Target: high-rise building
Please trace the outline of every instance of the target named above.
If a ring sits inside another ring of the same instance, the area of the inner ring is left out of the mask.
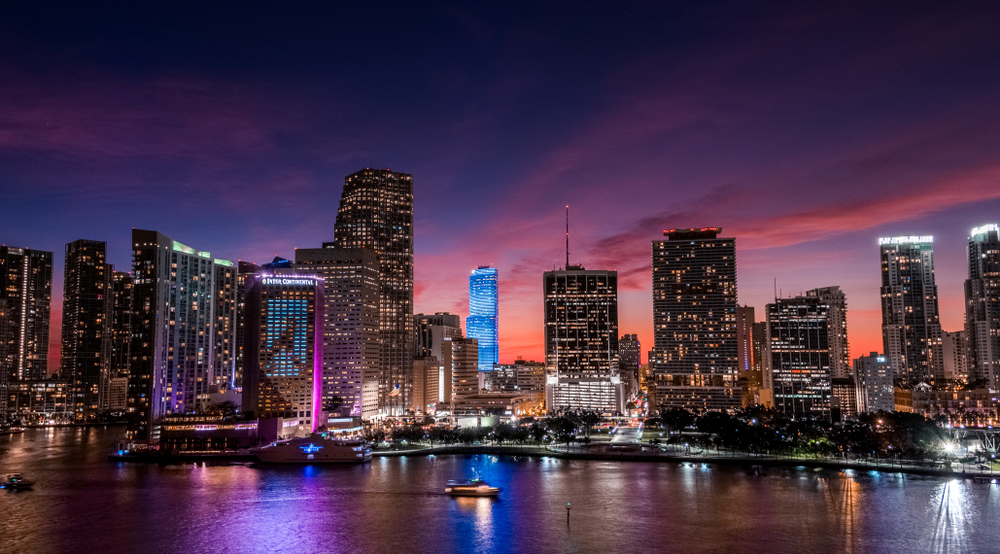
[[[106,242],[80,239],[66,245],[62,323],[61,362],[60,376],[70,383],[70,404],[77,420],[83,421],[95,418],[103,410],[101,394],[109,385],[110,329],[108,320],[110,304],[113,296],[110,289],[110,268],[106,262]]]
[[[51,252],[4,246],[0,246],[0,301],[5,301],[12,340],[8,347],[6,367],[0,367],[0,373],[6,375],[8,382],[15,380],[43,380],[47,375],[48,350],[53,262]]]
[[[213,384],[224,390],[235,388],[237,347],[236,342],[236,307],[238,299],[239,282],[237,269],[232,262],[225,260],[216,260],[214,267],[215,271],[214,280],[215,287],[213,312],[215,335],[215,348]]]
[[[0,418],[8,412],[8,400],[10,395],[11,387],[15,382],[12,370],[14,366],[14,356],[16,344],[14,322],[8,300],[0,298]]]
[[[751,369],[747,374],[748,385],[750,389],[747,399],[747,404],[753,403],[762,405],[769,408],[773,407],[772,385],[771,380],[770,361],[766,359],[764,355],[767,338],[767,321],[753,322],[751,329],[751,344],[752,352]]]
[[[323,282],[322,277],[294,274],[288,267],[265,267],[247,283],[245,301],[247,321],[244,382],[242,403],[244,411],[252,411],[258,417],[278,417],[295,421],[299,431],[313,431],[326,422],[322,420],[322,398],[324,311]]]
[[[657,406],[661,408],[680,407],[691,409],[733,409],[740,406],[738,362],[739,357],[736,329],[737,290],[735,238],[718,238],[721,227],[694,229],[672,229],[663,232],[667,240],[652,241],[652,271],[654,346],[650,363],[653,372]]]
[[[378,415],[380,362],[379,324],[380,266],[378,257],[374,250],[366,248],[326,248],[296,249],[296,272],[323,276],[325,309],[323,363],[323,397],[328,406],[335,396],[342,400],[339,416],[358,416],[368,419]]]
[[[967,381],[969,377],[968,366],[968,362],[969,344],[967,338],[967,332],[963,330],[950,332],[942,331],[942,343],[944,374],[944,378],[951,380]]]
[[[232,282],[217,282],[218,266],[232,267],[231,262],[212,258],[209,252],[198,251],[154,231],[133,229],[133,338],[130,355],[128,409],[131,418],[129,433],[132,438],[140,440],[155,439],[151,434],[156,420],[170,413],[195,413],[207,407],[209,400],[209,387],[215,383],[215,374],[222,372],[216,365],[218,289]]]
[[[106,368],[104,372],[106,377],[105,385],[101,392],[101,406],[109,410],[117,412],[127,410],[127,386],[131,353],[133,321],[134,316],[133,305],[133,295],[134,283],[130,273],[114,271],[114,266],[108,264],[110,276],[110,298],[107,317],[108,329],[106,333],[110,344],[109,353],[105,358]]]
[[[382,412],[389,415],[405,414],[411,401],[413,358],[413,184],[411,175],[387,170],[365,169],[346,177],[335,227],[333,248],[368,248],[378,253],[380,264],[380,357],[379,405]]]
[[[895,410],[892,367],[887,357],[872,351],[870,355],[857,358],[854,363],[854,370],[857,380],[860,412],[891,411]]]
[[[639,378],[639,370],[641,363],[641,346],[637,334],[625,334],[620,337],[618,342],[619,366],[619,373],[623,391],[623,399],[630,400],[640,393]]]
[[[739,382],[741,386],[741,405],[745,407],[759,403],[759,393],[761,382],[759,372],[755,372],[755,366],[753,338],[753,327],[755,323],[755,312],[753,306],[738,306],[736,310],[736,339],[738,347],[738,366]]]
[[[234,337],[234,356],[233,387],[242,388],[242,383],[245,367],[245,347],[246,327],[245,298],[246,288],[256,274],[260,272],[260,267],[256,264],[242,260],[237,262],[237,277]]]
[[[806,296],[815,296],[829,308],[827,313],[830,351],[831,355],[831,376],[836,379],[845,379],[852,376],[851,369],[847,326],[847,304],[845,295],[838,286],[830,286],[806,291]]]
[[[565,409],[594,411],[602,413],[617,413],[623,411],[624,404],[618,365],[617,271],[586,270],[581,266],[569,265],[564,270],[544,271],[543,280],[546,365],[546,405],[549,410]]]
[[[941,327],[939,318],[937,289],[935,283],[933,257],[933,236],[899,236],[879,239],[882,277],[881,295],[883,340],[885,355],[890,361],[895,379],[905,384],[911,384],[925,380],[943,378]]]
[[[966,332],[968,343],[968,381],[983,380],[988,388],[995,392],[1000,390],[1000,228],[994,223],[972,229],[968,247],[968,278],[965,283],[966,317]]]
[[[738,347],[738,367],[740,372],[750,371],[753,367],[754,363],[753,352],[753,326],[755,322],[755,317],[754,308],[750,306],[737,306],[736,313],[736,339]]]
[[[765,345],[765,356],[770,359],[773,400],[776,409],[791,417],[811,416],[829,418],[831,414],[831,356],[829,334],[829,306],[814,295],[781,298],[766,306],[768,339]]]
[[[479,266],[471,275],[469,281],[469,316],[466,322],[466,333],[468,338],[477,339],[479,346],[479,371],[490,371],[499,363],[498,306],[498,270],[488,266]]]
[[[414,399],[413,403],[415,414],[429,414],[437,405],[439,394],[439,381],[440,363],[438,359],[433,357],[415,357],[414,362],[414,385],[413,389]]]
[[[450,377],[449,382],[444,385],[448,390],[445,395],[447,403],[452,404],[459,399],[477,396],[480,390],[479,385],[479,356],[478,343],[475,339],[463,338],[445,338],[442,347],[443,363],[446,375]]]

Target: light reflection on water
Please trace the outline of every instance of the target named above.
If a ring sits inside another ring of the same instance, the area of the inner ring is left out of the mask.
[[[995,552],[1000,541],[1000,488],[970,481],[865,472],[816,471],[810,468],[768,469],[714,465],[633,463],[484,456],[446,456],[379,459],[362,466],[269,467],[196,464],[164,466],[106,462],[107,448],[119,430],[91,429],[46,429],[0,439],[0,473],[23,471],[39,483],[34,492],[0,493],[0,551],[5,552],[228,552],[622,552],[828,553]],[[442,492],[448,479],[480,477],[503,489],[499,498],[450,498]],[[572,502],[569,526],[566,521],[566,502]]]

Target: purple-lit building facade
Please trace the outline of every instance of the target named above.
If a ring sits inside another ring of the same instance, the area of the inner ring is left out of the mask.
[[[262,272],[247,280],[245,292],[245,307],[246,327],[244,351],[245,368],[242,407],[244,412],[252,411],[254,416],[261,418],[281,418],[287,428],[283,434],[312,431],[326,422],[321,419],[322,409],[324,283],[321,277],[294,274],[275,267],[271,272],[266,265]]]

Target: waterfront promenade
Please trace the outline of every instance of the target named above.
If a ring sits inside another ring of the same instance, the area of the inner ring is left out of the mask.
[[[751,467],[801,467],[862,471],[869,471],[983,479],[1000,479],[1000,471],[979,468],[974,464],[953,463],[951,467],[941,463],[872,459],[822,458],[803,456],[754,455],[745,453],[708,449],[636,445],[631,449],[610,448],[606,442],[585,446],[526,445],[464,445],[418,446],[404,449],[384,450],[379,449],[373,450],[373,457],[384,457],[482,454],[502,456],[554,457],[564,459],[651,462],[691,464],[721,464]]]

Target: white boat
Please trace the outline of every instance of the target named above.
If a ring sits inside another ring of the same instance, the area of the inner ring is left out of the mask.
[[[456,481],[450,481],[444,491],[452,496],[475,497],[488,497],[497,496],[500,491],[499,487],[492,487],[485,481],[477,479],[472,480]]]
[[[369,462],[372,457],[370,445],[362,439],[344,439],[330,438],[319,433],[315,433],[310,436],[277,441],[265,446],[251,449],[250,453],[254,455],[263,463],[290,464],[351,463],[360,463]]]

